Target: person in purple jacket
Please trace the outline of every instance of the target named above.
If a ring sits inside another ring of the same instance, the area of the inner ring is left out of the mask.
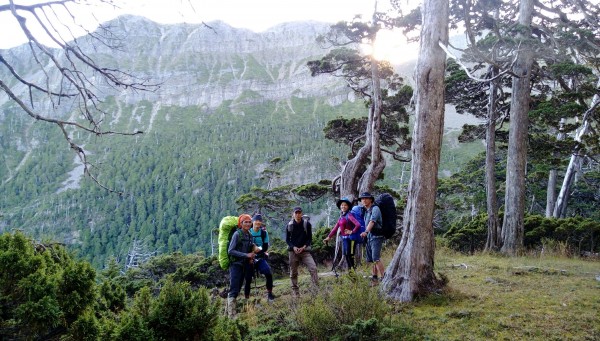
[[[359,232],[361,226],[355,217],[350,212],[352,205],[351,201],[347,198],[344,197],[337,201],[337,207],[341,210],[340,217],[327,237],[323,240],[326,244],[332,237],[334,237],[339,229],[342,240],[342,253],[346,260],[349,269],[355,269],[354,256],[354,242],[350,237],[351,234]]]

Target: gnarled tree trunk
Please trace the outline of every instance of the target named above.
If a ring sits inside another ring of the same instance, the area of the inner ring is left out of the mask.
[[[381,284],[381,290],[387,297],[404,302],[413,300],[414,296],[437,289],[439,285],[434,273],[434,257],[435,247],[433,229],[434,211],[444,118],[444,88],[445,54],[439,44],[448,44],[448,0],[425,0],[422,6],[422,25],[419,56],[416,69],[416,116],[412,142],[412,165],[407,206],[404,215],[402,240],[386,270],[386,275]]]
[[[385,160],[382,155],[381,149],[380,136],[382,109],[381,87],[379,73],[379,63],[372,57],[371,68],[373,93],[372,110],[372,119],[370,132],[371,150],[371,162],[367,169],[360,179],[358,188],[360,192],[372,191],[375,182],[383,171],[386,165]]]

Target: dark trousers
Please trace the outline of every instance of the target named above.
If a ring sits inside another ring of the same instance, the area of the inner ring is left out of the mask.
[[[343,254],[345,258],[347,263],[348,269],[355,268],[354,255],[354,249],[355,241],[354,241],[349,238],[343,238],[342,241],[342,254]]]
[[[265,259],[258,259],[254,265],[258,272],[264,275],[265,275],[266,281],[266,287],[268,291],[271,291],[273,287],[273,280],[272,273],[270,267]]]
[[[230,289],[227,297],[236,297],[240,294],[241,287],[245,279],[245,285],[244,290],[245,296],[249,296],[250,292],[253,272],[253,267],[251,263],[246,259],[242,261],[235,262],[230,264],[229,270],[230,274]]]

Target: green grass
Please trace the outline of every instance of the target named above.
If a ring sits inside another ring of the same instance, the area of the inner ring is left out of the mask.
[[[594,278],[600,274],[600,262],[552,256],[538,257],[533,256],[512,258],[482,254],[470,256],[439,249],[436,256],[436,272],[442,273],[449,278],[448,290],[442,295],[433,295],[412,304],[405,310],[409,315],[409,324],[434,339],[453,340],[479,340],[483,339],[508,340],[520,339],[537,340],[600,340],[600,282]]]
[[[600,262],[569,258],[551,255],[508,258],[499,255],[481,254],[469,256],[446,249],[437,249],[435,261],[435,271],[449,278],[449,285],[443,293],[432,295],[407,304],[381,300],[380,304],[388,305],[388,316],[382,320],[388,327],[395,326],[396,335],[390,339],[406,340],[596,340],[600,340],[600,283],[596,278],[600,273]],[[316,298],[307,293],[304,298],[296,302],[289,297],[289,278],[283,278],[276,281],[275,293],[280,296],[274,304],[270,305],[260,303],[244,317],[251,327],[257,323],[257,313],[262,321],[273,326],[290,323],[291,329],[303,331],[302,322],[293,321],[298,311],[303,311],[304,318],[309,310],[301,308],[308,306],[315,311],[315,318],[324,311],[317,303],[336,305],[332,310],[338,312],[340,303],[330,298],[337,285],[346,285],[349,297],[365,297],[359,291],[364,291],[366,287],[362,283],[352,286],[334,277],[321,277],[321,291]],[[299,285],[307,290],[311,284],[305,271]],[[367,281],[361,277],[369,272],[369,267],[365,264],[358,270],[360,281]],[[388,263],[395,248],[388,248],[384,258]],[[264,288],[252,293],[257,297],[264,297]],[[321,269],[324,273],[329,269]]]

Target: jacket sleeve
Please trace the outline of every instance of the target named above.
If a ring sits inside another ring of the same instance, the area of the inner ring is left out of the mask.
[[[232,237],[228,250],[228,255],[240,258],[247,258],[247,254],[237,250],[236,249],[237,243],[238,245],[239,233],[235,232]]]
[[[349,219],[354,225],[355,226],[353,230],[352,229],[352,233],[357,233],[360,229],[360,224],[354,216],[353,214],[348,214],[347,216]]]
[[[332,229],[328,235],[329,238],[333,237],[336,233],[337,229],[338,229],[340,224],[339,223],[339,219],[336,223],[336,225]]]
[[[289,223],[288,224],[285,228],[286,234],[286,241],[289,250],[293,250],[294,245],[292,243],[291,238],[291,234],[292,234],[289,230]]]

